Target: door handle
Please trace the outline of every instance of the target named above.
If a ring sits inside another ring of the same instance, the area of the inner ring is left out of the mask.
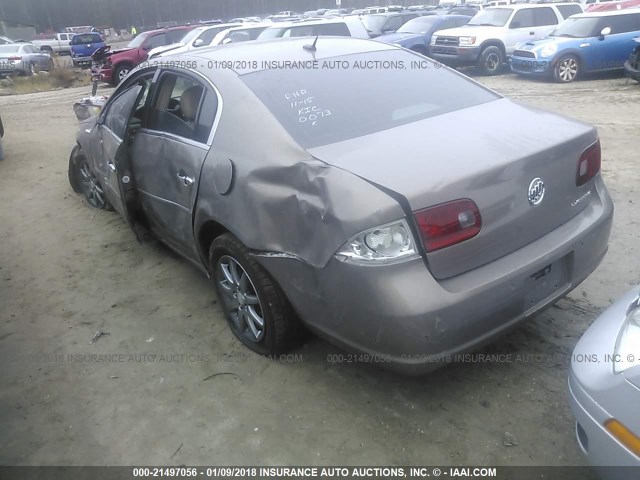
[[[534,35],[536,33],[534,31],[530,31],[529,33],[530,35]]]
[[[116,167],[114,163],[111,161],[107,161],[107,164],[110,169],[114,172],[116,171]]]
[[[194,183],[194,179],[191,177],[187,176],[183,169],[177,172],[177,176],[182,182],[185,186],[190,186]]]

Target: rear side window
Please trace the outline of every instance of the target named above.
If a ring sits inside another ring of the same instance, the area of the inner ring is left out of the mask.
[[[565,19],[573,15],[577,14],[582,13],[582,9],[579,5],[575,4],[576,5],[558,5],[557,7],[563,18]]]
[[[188,32],[188,30],[184,29],[181,29],[177,30],[170,30],[166,33],[167,37],[167,43],[170,44],[180,42]]]
[[[640,14],[626,14],[624,15],[614,16],[608,17],[607,21],[604,21],[606,25],[611,27],[611,33],[614,34],[626,33],[634,31],[640,31]]]
[[[470,81],[462,75],[444,68],[437,68],[432,60],[401,50],[394,50],[330,58],[328,62],[339,62],[349,68],[332,69],[329,64],[327,68],[309,69],[272,69],[249,73],[240,77],[266,106],[289,133],[304,148],[311,148],[362,136],[498,99],[500,96]],[[422,68],[412,68],[412,61],[418,61]],[[376,75],[376,82],[371,82],[372,74]]]
[[[557,16],[553,9],[548,7],[534,9],[534,20],[535,26],[541,26],[554,25],[558,24]]]
[[[167,72],[161,76],[157,87],[148,121],[148,128],[154,130],[168,133],[203,143],[206,143],[215,118],[218,106],[217,95],[190,77]]]

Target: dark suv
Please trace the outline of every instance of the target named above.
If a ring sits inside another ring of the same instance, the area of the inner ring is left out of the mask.
[[[367,15],[363,18],[363,22],[371,38],[377,37],[385,33],[392,33],[398,30],[403,25],[410,20],[422,15],[418,13],[409,11],[409,12],[372,14]]]
[[[128,45],[125,49],[119,50],[112,53],[107,59],[105,64],[93,71],[92,74],[97,76],[101,79],[114,85],[118,85],[128,74],[134,67],[148,58],[148,52],[154,48],[179,42],[184,36],[189,31],[196,27],[196,25],[186,25],[143,32],[136,36]]]

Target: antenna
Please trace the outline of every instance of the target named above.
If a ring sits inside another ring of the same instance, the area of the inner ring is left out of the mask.
[[[303,46],[304,49],[309,51],[314,52],[317,50],[316,46],[319,36],[316,36],[316,38],[312,44],[307,44]]]

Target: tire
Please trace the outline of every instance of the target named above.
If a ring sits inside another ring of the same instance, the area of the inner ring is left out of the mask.
[[[477,67],[480,71],[482,73],[486,75],[493,76],[500,73],[505,62],[505,56],[502,50],[496,46],[489,46],[484,48],[481,53],[477,63]]]
[[[112,82],[113,86],[117,86],[128,74],[132,70],[132,66],[128,64],[120,64],[114,68],[112,76]]]
[[[72,151],[69,162],[68,176],[71,187],[75,192],[83,194],[88,204],[93,207],[102,210],[113,210],[105,195],[103,187],[91,170],[86,158],[77,144]]]
[[[579,59],[573,55],[564,55],[558,59],[553,69],[553,75],[554,81],[561,83],[568,83],[576,79],[580,73],[580,66]]]
[[[414,52],[424,56],[427,56],[427,52],[425,47],[419,45],[414,47],[413,47],[409,50],[411,50]]]
[[[282,290],[255,259],[249,254],[249,250],[232,234],[226,233],[213,240],[209,253],[209,264],[212,277],[215,281],[216,291],[226,318],[233,333],[241,342],[254,352],[266,356],[273,356],[288,351],[300,341],[302,328]],[[262,326],[258,320],[262,319]]]
[[[36,74],[37,72],[37,70],[34,63],[29,63],[29,64],[24,72],[24,75],[27,76],[32,76]]]

